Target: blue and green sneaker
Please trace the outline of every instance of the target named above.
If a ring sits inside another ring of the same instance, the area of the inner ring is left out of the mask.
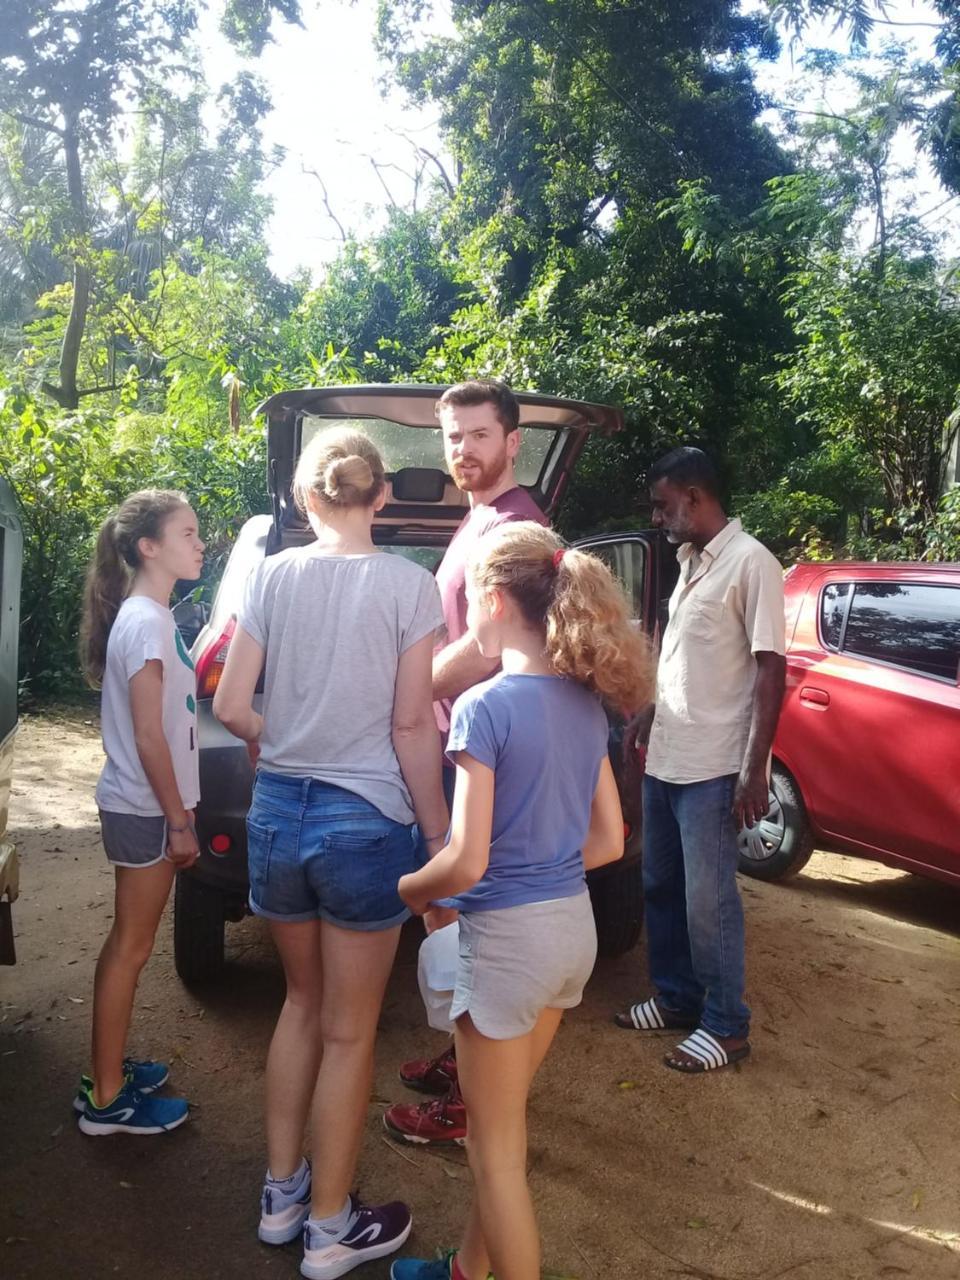
[[[433,1260],[410,1258],[401,1258],[394,1261],[389,1272],[390,1280],[450,1280],[453,1270],[453,1261],[456,1255],[456,1250],[449,1250]]]
[[[127,1058],[123,1062],[124,1077],[141,1093],[150,1094],[162,1087],[169,1077],[169,1070],[166,1064],[152,1061],[136,1061]],[[85,1109],[88,1091],[93,1088],[93,1079],[89,1076],[82,1073],[76,1094],[73,1100],[73,1109],[78,1113],[82,1113]]]
[[[102,1136],[121,1133],[147,1135],[165,1132],[176,1128],[188,1118],[188,1104],[185,1099],[152,1096],[138,1091],[128,1078],[116,1097],[102,1108],[94,1106],[91,1089],[86,1095],[84,1108],[78,1123],[81,1131],[91,1136]]]

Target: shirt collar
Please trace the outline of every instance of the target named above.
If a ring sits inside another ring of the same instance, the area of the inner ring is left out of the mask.
[[[727,523],[701,551],[701,556],[714,560],[718,557],[724,548],[735,535],[742,531],[742,523],[739,518],[730,518]],[[692,542],[681,544],[677,554],[678,561],[682,566],[686,564],[694,554],[696,550]]]

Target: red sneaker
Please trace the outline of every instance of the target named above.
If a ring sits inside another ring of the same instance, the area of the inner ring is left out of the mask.
[[[384,1125],[391,1135],[413,1144],[463,1145],[466,1137],[467,1127],[466,1107],[458,1089],[455,1084],[444,1097],[432,1099],[422,1104],[394,1104],[384,1112]]]
[[[434,1059],[408,1061],[400,1066],[399,1075],[401,1082],[409,1088],[422,1092],[439,1096],[446,1094],[451,1087],[457,1084],[458,1078],[454,1046],[451,1044],[444,1052]]]

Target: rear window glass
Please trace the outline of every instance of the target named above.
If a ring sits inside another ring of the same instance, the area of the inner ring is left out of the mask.
[[[617,578],[627,597],[630,609],[630,615],[633,620],[641,620],[644,615],[643,605],[647,547],[645,542],[637,540],[590,545],[583,548],[603,561]]]
[[[960,662],[960,588],[920,583],[875,582],[856,585],[844,636],[843,650],[852,654],[882,661],[956,684]]]
[[[821,639],[826,648],[839,649],[846,607],[851,587],[850,583],[832,583],[825,587],[821,596],[820,619]]]
[[[330,419],[306,415],[302,418],[301,435],[301,450],[320,431],[332,425],[344,426],[362,431],[374,442],[381,453],[387,473],[393,473],[404,467],[420,467],[435,468],[446,472],[441,428],[411,427],[387,420],[375,418],[340,418]],[[527,486],[537,485],[553,443],[561,433],[551,429],[521,428],[521,444],[515,467],[517,482]]]

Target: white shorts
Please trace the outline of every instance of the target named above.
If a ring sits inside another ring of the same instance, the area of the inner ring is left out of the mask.
[[[452,1021],[468,1012],[479,1033],[492,1039],[511,1039],[531,1032],[543,1008],[567,1009],[581,1003],[583,989],[593,970],[597,951],[597,936],[589,894],[586,890],[573,897],[486,911],[460,914],[459,959],[450,1016]]]

